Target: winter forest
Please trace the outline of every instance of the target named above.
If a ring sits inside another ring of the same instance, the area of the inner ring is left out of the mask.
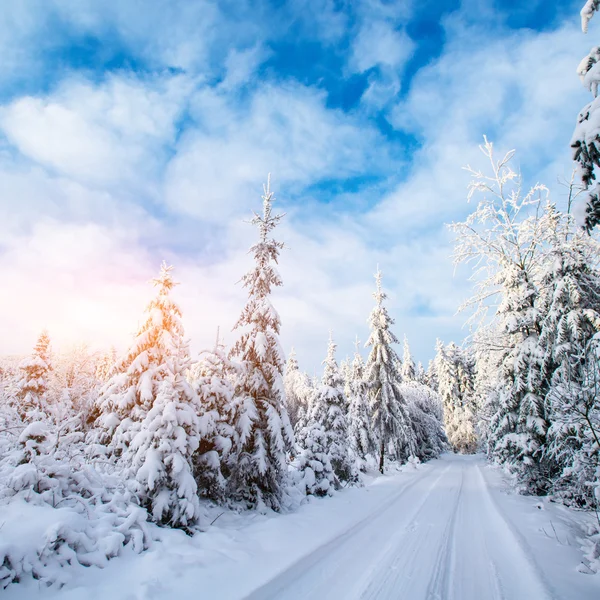
[[[440,525],[440,548],[456,547],[463,511],[459,499],[470,465],[502,482],[502,494],[529,499],[538,512],[556,510],[581,524],[578,537],[562,544],[562,530],[546,537],[578,554],[580,567],[570,575],[598,582],[600,566],[600,193],[596,179],[600,170],[600,47],[595,47],[576,70],[591,99],[578,115],[570,144],[575,167],[564,196],[556,199],[543,183],[527,181],[520,171],[529,156],[500,152],[486,136],[479,149],[487,168],[464,168],[469,216],[449,224],[453,247],[447,247],[459,275],[469,277],[472,292],[457,309],[457,318],[465,322],[464,339],[438,340],[427,364],[415,361],[402,321],[394,319],[393,297],[386,295],[386,271],[374,263],[368,339],[359,340],[355,331],[326,330],[313,353],[321,359],[322,372],[309,374],[292,348],[283,348],[279,335],[286,324],[277,311],[277,290],[286,284],[277,270],[286,261],[285,213],[279,209],[269,174],[257,197],[246,199],[254,241],[239,283],[247,296],[235,323],[215,324],[215,343],[198,354],[191,353],[185,316],[175,299],[180,282],[177,268],[164,261],[147,287],[147,306],[140,306],[140,324],[126,351],[91,349],[86,343],[67,349],[54,346],[52,330],[42,330],[29,356],[0,357],[0,590],[12,597],[84,597],[84,587],[71,587],[80,573],[101,572],[122,561],[124,565],[171,545],[218,556],[220,539],[235,530],[240,538],[254,518],[270,531],[261,543],[277,554],[277,527],[286,532],[286,518],[329,510],[339,516],[344,498],[385,497],[385,482],[414,478],[392,494],[411,494],[431,472],[439,479],[414,497],[421,502],[439,488],[440,504],[456,507]],[[247,590],[225,593],[210,577],[197,584],[214,597],[257,597],[354,597],[342,587],[330,596],[310,595],[300,574],[285,571],[265,587],[259,578]],[[515,598],[507,581],[498,583],[498,595],[464,591],[449,573],[436,572],[426,590],[439,598]],[[530,570],[529,598],[563,598],[553,582],[537,581]],[[176,589],[157,581],[131,598],[167,598]],[[588,0],[581,12],[584,33],[600,8],[600,0]],[[441,485],[456,467],[462,476],[455,505],[453,488]],[[389,597],[371,579],[357,597]],[[335,342],[354,339],[354,355],[341,356]],[[354,535],[369,529],[369,520],[356,512]],[[316,535],[317,517],[300,522]],[[223,330],[232,330],[233,344],[224,343]],[[493,491],[480,502],[497,505]],[[227,537],[227,553],[235,554],[237,546]],[[313,563],[298,563],[296,570],[309,571]],[[321,546],[313,561],[325,560]],[[416,517],[401,530],[412,531]]]

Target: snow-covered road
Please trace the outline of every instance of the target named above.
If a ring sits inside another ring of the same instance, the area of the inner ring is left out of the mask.
[[[329,598],[460,600],[504,599],[508,600],[523,599],[600,598],[597,582],[586,591],[583,587],[576,591],[559,576],[555,582],[548,577],[514,522],[510,521],[496,503],[483,472],[484,466],[480,458],[449,455],[434,463],[419,476],[399,485],[397,491],[385,503],[347,530],[297,562],[247,597],[251,600]],[[576,578],[586,579],[585,575],[577,574]]]
[[[540,499],[509,494],[499,473],[487,466],[482,456],[445,455],[416,469],[406,465],[401,471],[372,479],[366,487],[347,489],[330,498],[310,500],[291,513],[278,515],[224,513],[213,527],[190,538],[180,531],[154,528],[157,539],[141,556],[130,552],[111,561],[105,569],[73,567],[69,582],[61,589],[43,589],[34,582],[13,585],[0,594],[8,600],[195,600],[202,598],[265,600],[344,600],[361,599],[440,600],[600,600],[600,574],[584,574],[577,571],[583,558],[577,538],[579,523],[592,517]]]

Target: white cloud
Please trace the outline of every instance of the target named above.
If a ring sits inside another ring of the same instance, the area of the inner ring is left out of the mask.
[[[102,10],[88,1],[64,16],[79,31],[101,32],[114,29],[140,53],[163,65],[169,63],[213,75],[210,63],[218,54],[224,79],[210,86],[207,78],[161,72],[145,79],[123,74],[95,83],[71,76],[49,94],[17,98],[0,109],[0,125],[7,139],[0,152],[0,236],[0,274],[5,292],[0,300],[1,351],[26,352],[44,325],[61,344],[85,337],[99,344],[126,345],[152,292],[146,281],[154,275],[163,256],[175,264],[186,329],[196,349],[213,343],[217,325],[231,342],[231,329],[245,300],[244,290],[234,284],[252,263],[245,251],[255,238],[251,227],[239,221],[260,206],[260,185],[270,170],[280,200],[324,180],[373,173],[397,178],[400,167],[387,142],[362,115],[328,109],[324,93],[299,84],[258,82],[242,95],[239,88],[254,77],[267,52],[258,37],[246,44],[252,26],[242,32],[238,45],[216,49],[211,46],[219,30],[206,31],[223,16],[203,4],[181,9],[159,3],[137,21],[129,3]],[[445,52],[417,76],[406,99],[395,109],[393,123],[418,137],[421,145],[403,182],[370,210],[298,199],[277,234],[290,248],[283,252],[280,268],[285,286],[273,296],[283,320],[283,343],[297,346],[302,364],[312,372],[324,357],[328,331],[332,327],[342,356],[351,352],[355,333],[365,342],[375,267],[380,264],[399,338],[406,332],[418,357],[431,356],[435,337],[460,341],[462,318],[452,316],[470,286],[463,278],[452,279],[451,240],[442,222],[465,215],[467,176],[460,167],[475,160],[482,133],[489,133],[502,148],[516,147],[523,162],[549,175],[567,160],[570,129],[584,97],[573,73],[580,54],[580,35],[567,26],[549,34],[523,33],[501,40],[487,39],[455,18],[449,22]],[[378,71],[364,100],[372,107],[398,93],[399,74],[412,50],[412,43],[392,19],[387,3],[368,3],[374,19],[362,19],[352,59],[355,71]],[[337,28],[327,43],[340,39],[339,19],[327,1]],[[220,40],[231,40],[234,31],[229,29]],[[22,24],[23,32],[42,26]]]

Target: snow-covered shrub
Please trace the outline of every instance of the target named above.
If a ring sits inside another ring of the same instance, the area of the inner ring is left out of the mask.
[[[62,568],[73,564],[104,566],[109,559],[120,554],[126,546],[140,553],[150,542],[146,511],[135,504],[135,499],[119,479],[100,472],[87,463],[82,433],[69,431],[69,423],[57,425],[49,421],[38,421],[19,423],[13,419],[9,428],[0,429],[0,521],[3,525],[0,540],[0,587],[32,577],[46,584],[64,584],[70,576],[68,569]]]
[[[327,434],[320,423],[314,422],[307,427],[304,446],[293,464],[298,470],[301,475],[300,484],[307,495],[323,496],[332,494],[335,487],[335,477],[328,449],[328,443]]]

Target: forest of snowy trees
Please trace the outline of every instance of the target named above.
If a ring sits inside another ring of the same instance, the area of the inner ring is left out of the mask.
[[[437,457],[446,447],[441,398],[414,364],[406,341],[403,361],[394,351],[393,321],[386,310],[381,272],[376,273],[375,306],[368,320],[371,328],[366,363],[357,342],[355,357],[339,366],[335,343],[330,335],[321,378],[313,380],[300,370],[293,351],[286,363],[279,339],[281,320],[270,299],[273,288],[283,285],[276,268],[283,244],[270,236],[283,216],[272,213],[274,199],[268,183],[264,190],[262,211],[250,221],[258,230],[258,241],[250,250],[255,264],[241,280],[249,297],[233,330],[240,335],[229,350],[217,339],[213,348],[191,357],[180,310],[172,298],[173,268],[165,263],[152,283],[156,291],[144,314],[144,320],[128,350],[119,358],[113,350],[104,354],[92,353],[82,346],[65,355],[52,353],[50,334],[43,331],[30,356],[18,362],[4,361],[0,377],[0,499],[4,502],[25,502],[36,507],[69,508],[79,517],[57,525],[54,539],[21,555],[6,551],[0,564],[0,584],[7,585],[28,573],[45,582],[54,582],[60,573],[54,567],[74,560],[85,565],[102,565],[126,546],[141,551],[148,546],[148,522],[192,532],[210,526],[205,515],[210,506],[219,505],[236,510],[289,510],[307,495],[324,496],[350,485],[361,485],[361,474],[370,468],[384,472],[387,463],[417,462]]]
[[[386,472],[386,466],[433,460],[443,452],[482,453],[511,474],[521,493],[550,496],[569,505],[597,511],[600,507],[600,202],[595,181],[600,159],[597,125],[600,48],[594,49],[577,70],[595,98],[580,114],[572,143],[577,168],[565,207],[559,207],[542,184],[527,188],[514,165],[514,151],[498,157],[487,138],[481,148],[488,162],[488,171],[470,170],[469,200],[478,201],[472,213],[462,222],[453,223],[455,264],[472,268],[473,294],[460,308],[469,312],[470,334],[463,344],[438,342],[428,368],[414,362],[406,337],[400,355],[380,270],[375,273],[372,313],[365,316],[371,332],[363,346],[357,339],[354,356],[338,361],[333,333],[323,340],[322,377],[311,377],[303,371],[292,348],[287,360],[279,339],[282,322],[271,300],[273,290],[284,284],[276,270],[284,244],[274,236],[283,215],[274,213],[270,181],[264,188],[262,208],[251,221],[258,235],[250,251],[254,264],[241,280],[248,297],[233,328],[238,340],[228,349],[218,334],[213,347],[192,357],[184,329],[184,317],[171,295],[176,284],[172,267],[163,262],[138,332],[124,354],[91,352],[84,345],[61,354],[52,350],[51,332],[42,332],[30,356],[0,363],[0,501],[56,511],[52,532],[37,544],[24,545],[21,553],[0,547],[0,588],[29,575],[46,583],[61,582],[60,566],[74,563],[101,566],[127,548],[140,552],[148,547],[150,523],[194,533],[212,525],[207,515],[213,506],[239,511],[290,511],[308,496],[329,496],[348,486],[361,486],[365,473]],[[600,0],[588,0],[582,12],[584,27],[600,6]],[[587,208],[580,224],[573,209],[576,200]]]

